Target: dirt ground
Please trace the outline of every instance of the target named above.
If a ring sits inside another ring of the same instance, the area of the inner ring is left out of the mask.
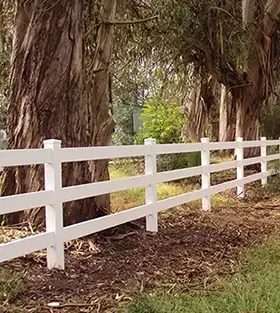
[[[163,288],[168,292],[180,289],[186,290],[203,289],[210,285],[218,275],[233,273],[237,264],[244,254],[244,250],[261,241],[265,236],[278,232],[280,227],[280,193],[276,193],[272,196],[253,190],[246,201],[238,201],[233,205],[225,207],[214,208],[211,212],[203,212],[198,209],[191,208],[169,211],[161,215],[160,220],[159,232],[153,235],[144,231],[144,221],[140,221],[135,224],[111,230],[101,234],[68,243],[66,251],[66,271],[55,270],[49,271],[46,267],[45,254],[36,254],[7,263],[4,267],[20,272],[23,278],[25,288],[13,303],[22,312],[117,312],[123,304],[128,303],[137,295],[157,287]],[[51,302],[59,302],[62,307],[54,308],[46,306]],[[11,312],[12,305],[7,305],[4,311]]]

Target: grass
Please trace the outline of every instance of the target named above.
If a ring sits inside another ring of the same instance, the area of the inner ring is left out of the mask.
[[[22,279],[20,275],[14,272],[9,269],[2,267],[4,268],[0,268],[0,311],[1,309],[1,305],[5,303],[11,304],[9,303],[13,302],[16,299],[18,295],[24,291],[24,285]]]
[[[155,292],[140,298],[132,305],[125,309],[127,313],[222,313],[275,313],[280,312],[280,237],[267,240],[262,244],[255,247],[250,250],[246,259],[242,266],[239,267],[237,274],[230,278],[226,279],[220,279],[217,284],[217,291],[191,292],[187,294],[180,293],[174,294],[168,294],[161,292]]]
[[[111,193],[111,212],[117,212],[126,209],[142,205],[145,203],[145,187],[135,188],[129,189],[121,192]],[[158,185],[158,199],[160,200],[175,196],[182,194],[186,192],[186,187],[179,184],[173,183],[163,183]],[[118,164],[117,166],[113,165],[110,166],[110,180],[126,178],[127,177],[140,175],[134,167],[130,165],[126,167]]]
[[[111,193],[111,212],[117,212],[142,205],[145,203],[145,187],[135,188],[129,189],[121,192]],[[158,184],[157,189],[157,195],[159,200],[161,200],[180,195],[185,193],[190,192],[196,189],[196,185],[195,184],[185,180],[186,181],[176,182],[162,183]],[[110,180],[120,179],[128,177],[140,175],[136,167],[129,163],[127,164],[111,164],[109,169],[110,173]],[[224,206],[232,204],[236,201],[225,194],[219,194],[212,197],[212,207]],[[201,200],[197,200],[192,202],[187,205],[192,208],[196,208],[201,207]]]

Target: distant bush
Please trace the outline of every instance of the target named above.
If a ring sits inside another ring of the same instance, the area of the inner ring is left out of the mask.
[[[177,143],[181,141],[181,131],[183,126],[186,122],[186,118],[179,104],[175,102],[164,100],[153,99],[146,102],[144,106],[143,111],[140,117],[143,121],[143,125],[138,133],[136,137],[136,144],[143,144],[145,138],[153,138],[157,140],[157,143]]]
[[[115,106],[115,110],[114,115],[116,122],[115,132],[113,133],[111,141],[112,145],[129,145],[133,144],[134,140],[133,123],[133,106],[128,104],[122,103],[117,103]]]
[[[164,155],[159,155],[157,158],[157,170],[158,172],[167,171],[184,168],[197,166],[201,165],[201,156],[200,152],[191,152],[189,153],[170,154]]]
[[[143,144],[145,138],[155,138],[158,144],[175,143],[182,143],[183,141],[181,135],[182,128],[187,121],[186,117],[178,103],[172,101],[152,99],[146,103],[140,118],[142,119],[143,125],[136,137],[136,144]],[[159,172],[183,168],[196,166],[200,165],[200,152],[193,152],[191,153],[183,153],[177,154],[159,155],[157,158],[157,168]]]
[[[280,136],[280,105],[274,105],[265,111],[263,115],[262,122],[262,134],[268,138],[271,139],[278,139]]]

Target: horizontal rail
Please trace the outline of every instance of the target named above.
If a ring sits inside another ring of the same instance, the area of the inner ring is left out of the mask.
[[[263,141],[265,144],[267,146],[280,145],[280,140],[267,140]]]
[[[237,147],[238,145],[238,143],[236,142],[210,142],[208,145],[210,151],[218,150],[229,149],[233,149]]]
[[[43,206],[50,204],[52,204],[54,198],[54,194],[53,191],[38,191],[40,192],[35,192],[16,195],[1,197],[0,198],[0,215],[7,214],[24,210]]]
[[[262,141],[244,141],[241,143],[239,143],[241,147],[242,146],[244,148],[256,147],[260,147],[262,145],[261,142]]]
[[[25,256],[27,254],[37,251],[45,249],[53,245],[54,243],[54,233],[43,233],[41,234],[40,234],[21,239],[15,240],[11,242],[2,244],[0,244],[0,263],[6,261],[19,257]]]
[[[118,158],[131,157],[140,156],[144,156],[150,153],[151,147],[147,145],[132,145],[128,146],[113,146],[99,147],[77,148],[63,148],[61,151],[61,162],[76,162],[81,161],[100,160]]]
[[[238,180],[231,180],[231,181],[223,183],[213,186],[210,187],[210,195],[212,195],[228,190],[232,188],[234,188],[238,186]]]
[[[280,159],[280,154],[273,154],[271,155],[267,155],[265,158],[266,161],[271,161]]]
[[[215,164],[211,164],[209,167],[210,173],[212,173],[225,170],[229,169],[236,168],[238,164],[238,161],[229,161],[231,162],[227,162]]]
[[[156,183],[166,182],[195,176],[200,175],[201,175],[204,169],[204,167],[203,166],[200,166],[196,167],[181,169],[170,171],[161,172],[156,174]]]
[[[162,200],[161,200],[156,203],[157,209],[159,211],[165,210],[174,207],[179,206],[186,203],[197,200],[201,198],[206,195],[207,191],[208,190],[195,190],[195,191],[184,194],[166,199]]]
[[[49,149],[24,149],[20,150],[1,150],[0,153],[0,166],[2,167],[32,165],[43,164],[52,162],[51,161],[51,150]]]
[[[142,176],[137,176],[121,179],[109,181],[98,182],[68,187],[62,188],[62,202],[67,202],[100,195],[107,194],[114,192],[122,191],[128,189],[140,187],[149,185],[152,175],[144,175]]]
[[[113,227],[132,221],[133,221],[151,214],[152,210],[152,205],[144,205],[130,209],[95,219],[70,226],[64,227],[62,234],[63,234],[63,242],[68,241],[85,236]]]
[[[155,153],[159,155],[162,154],[170,154],[181,153],[196,152],[201,151],[202,147],[202,144],[200,143],[189,143],[187,144],[161,144],[155,145]]]
[[[263,178],[265,178],[269,176],[269,173],[267,172],[265,173],[258,173],[244,177],[243,181],[244,185],[255,181],[259,180]]]
[[[242,162],[243,166],[245,166],[259,163],[263,161],[263,157],[256,157],[252,158],[244,159]]]

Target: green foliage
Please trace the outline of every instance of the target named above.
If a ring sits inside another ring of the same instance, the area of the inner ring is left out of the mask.
[[[140,130],[136,137],[136,143],[143,144],[145,138],[155,138],[158,144],[174,143],[178,143],[182,142],[181,131],[183,126],[187,121],[185,116],[181,108],[178,103],[172,101],[152,99],[146,103],[141,116],[143,122],[143,126]],[[157,156],[157,167],[159,172],[164,171],[196,166],[200,165],[200,153],[180,153],[182,154],[164,155]]]
[[[201,156],[200,152],[191,152],[189,153],[170,154],[164,155],[159,155],[157,158],[157,172],[168,171],[177,169],[181,169],[189,167],[200,166],[201,164]]]
[[[228,280],[220,278],[216,286],[218,291],[210,293],[206,290],[202,292],[187,294],[172,294],[174,295],[160,293],[150,294],[138,299],[138,301],[127,309],[127,313],[168,313],[172,312],[177,313],[222,313],[251,312],[274,313],[280,311],[280,287],[279,283],[280,267],[279,259],[280,257],[280,238],[275,238],[267,241],[263,244],[251,249],[245,263],[238,273],[232,279]]]
[[[122,210],[139,206],[145,204],[145,190],[144,186],[139,188],[134,188],[119,192],[111,193],[110,197],[111,199],[111,212],[117,212]],[[137,165],[137,163],[133,162],[124,161],[122,162],[115,162],[110,164],[109,168],[110,178],[111,180],[120,179],[133,176],[136,176],[142,173]],[[161,200],[182,194],[186,191],[186,187],[182,185],[170,182],[171,183],[161,183],[157,185],[157,195],[159,200]]]
[[[271,107],[265,112],[264,113],[262,121],[262,132],[265,137],[272,139],[278,139],[280,136],[280,108],[279,103],[278,105],[274,105]]]
[[[4,226],[8,224],[8,219],[7,215],[0,215],[0,226]],[[0,244],[1,242],[1,236],[0,238]]]
[[[18,295],[24,291],[24,287],[22,279],[17,273],[13,272],[10,270],[3,268],[1,269],[0,270],[0,303],[3,302],[11,303],[12,302],[18,297]]]
[[[151,99],[146,105],[143,110],[141,117],[143,125],[136,137],[136,143],[143,144],[145,138],[155,138],[158,144],[174,143],[178,143],[182,142],[181,131],[183,126],[187,121],[185,116],[180,106],[175,102],[164,100]],[[160,155],[157,159],[157,167],[159,172],[201,165],[200,153],[196,152],[194,153],[184,153],[169,155]]]
[[[181,141],[181,130],[183,126],[186,121],[186,119],[182,110],[178,103],[172,101],[152,99],[147,101],[144,107],[141,117],[143,125],[136,137],[136,142],[139,144],[143,144],[145,138],[153,138],[157,140],[157,143],[165,144],[166,143],[177,143]]]
[[[133,106],[128,104],[118,103],[115,107],[115,111],[116,127],[115,132],[112,137],[112,144],[115,145],[126,145],[133,144],[134,140],[133,123]]]

